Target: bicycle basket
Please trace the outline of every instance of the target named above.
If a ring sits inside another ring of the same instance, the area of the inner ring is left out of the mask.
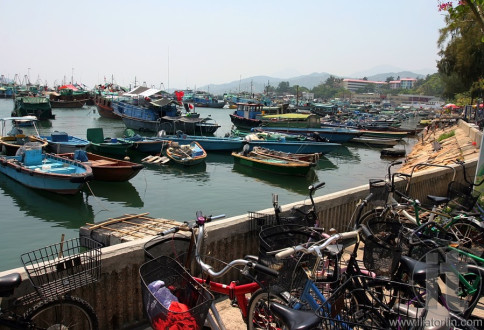
[[[269,252],[278,250],[308,242],[315,240],[319,240],[318,234],[310,230],[308,227],[294,224],[287,224],[285,225],[281,225],[263,228],[259,234],[259,262],[275,270],[279,271],[279,275],[276,280],[277,284],[289,290],[294,270],[299,261],[299,257],[293,256],[277,260],[274,254]]]
[[[388,277],[392,275],[398,265],[402,250],[399,246],[397,246],[386,244],[379,240],[372,238],[374,239],[366,239],[364,243],[363,263],[366,269],[374,273],[379,276],[386,276]]]
[[[22,254],[21,260],[31,282],[39,296],[44,299],[58,296],[88,284],[95,282],[99,279],[101,270],[101,244],[84,236],[83,238],[77,238],[54,244],[46,247]]]
[[[385,180],[379,179],[370,179],[369,182],[369,190],[372,195],[373,193],[372,199],[371,197],[370,203],[374,206],[383,206],[386,204],[390,190],[390,188]]]
[[[448,186],[448,190],[449,206],[454,209],[467,211],[471,211],[474,206],[478,200],[480,195],[477,191],[473,190],[472,186],[468,184],[464,184],[456,181],[451,181]]]
[[[191,238],[187,236],[180,234],[175,234],[173,235],[161,236],[157,236],[150,240],[145,243],[143,248],[145,253],[145,261],[151,260],[161,256],[167,256],[172,258],[184,265],[188,256]]]
[[[416,288],[410,284],[380,280],[361,275],[349,279],[338,287],[327,299],[323,300],[321,307],[317,312],[321,319],[321,328],[326,329],[382,329],[407,328],[407,324],[423,324],[425,316],[425,302],[420,298],[425,295],[425,288]]]
[[[250,223],[254,223],[259,227],[269,225],[273,225],[276,223],[276,219],[274,214],[267,214],[249,211],[248,214],[250,222]]]
[[[183,267],[180,263],[170,257],[162,256],[144,263],[139,269],[144,310],[151,324],[154,329],[202,329],[211,304],[214,299],[213,295],[196,281]]]

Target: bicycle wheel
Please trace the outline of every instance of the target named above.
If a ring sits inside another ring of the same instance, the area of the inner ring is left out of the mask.
[[[472,251],[472,253],[478,256],[484,256],[484,230],[480,226],[469,219],[464,219],[456,220],[450,227],[449,225],[448,231],[457,237],[459,241],[459,247],[463,247]]]
[[[79,298],[70,296],[63,296],[58,298],[46,300],[41,302],[26,312],[24,316],[26,320],[32,324],[35,329],[92,329],[90,330],[98,329],[98,320],[94,310],[87,302]]]
[[[280,290],[270,290],[269,292],[265,289],[258,289],[251,297],[248,307],[248,311],[246,323],[249,330],[258,329],[280,329],[285,325],[271,313],[269,306],[270,302],[276,302],[284,305],[288,305],[288,301],[280,294]]]

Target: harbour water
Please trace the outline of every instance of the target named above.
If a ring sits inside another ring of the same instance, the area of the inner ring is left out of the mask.
[[[21,266],[20,257],[22,253],[59,241],[62,234],[69,238],[78,237],[78,228],[86,223],[94,223],[122,215],[149,212],[150,216],[191,222],[197,210],[202,210],[205,214],[233,216],[272,207],[271,196],[274,192],[279,195],[279,203],[284,204],[305,200],[309,184],[325,181],[327,185],[316,193],[321,195],[360,185],[366,184],[369,178],[383,178],[389,159],[380,158],[380,149],[352,144],[348,144],[323,157],[314,171],[304,178],[283,176],[266,173],[255,173],[240,167],[234,167],[231,153],[210,153],[205,164],[187,168],[171,165],[148,165],[134,178],[125,183],[90,182],[79,195],[65,196],[32,190],[0,174],[0,271]],[[53,109],[56,119],[37,125],[41,134],[46,135],[56,130],[66,132],[71,135],[85,138],[87,127],[103,127],[105,137],[121,137],[125,129],[124,122],[102,118],[98,115],[95,106],[85,106],[81,109]],[[230,132],[231,126],[229,115],[233,110],[225,109],[197,108],[202,117],[211,116],[221,127],[215,134],[221,136]],[[13,107],[12,99],[0,99],[0,117],[9,117]],[[130,151],[131,160],[139,162],[145,155]],[[414,143],[414,138],[404,140],[404,147],[409,152]],[[23,128],[26,134],[32,132],[32,128]]]

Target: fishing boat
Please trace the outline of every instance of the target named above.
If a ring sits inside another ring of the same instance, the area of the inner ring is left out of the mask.
[[[73,152],[77,150],[86,150],[89,146],[91,144],[88,140],[73,136],[69,135],[65,132],[54,131],[49,135],[45,135],[33,136],[33,139],[43,143],[47,141],[48,145],[47,150],[54,153],[66,153]]]
[[[299,153],[287,153],[273,150],[261,147],[254,147],[251,151],[255,154],[263,155],[272,157],[277,158],[289,160],[296,160],[308,162],[315,166],[319,162],[321,155],[320,153],[305,154]]]
[[[103,128],[87,128],[87,139],[90,143],[88,150],[95,152],[93,153],[109,154],[123,156],[127,154],[127,149],[131,147],[131,143],[119,141],[117,138],[105,138],[103,132]]]
[[[330,142],[337,143],[343,143],[351,141],[354,138],[362,135],[363,133],[359,130],[349,128],[341,127],[316,127],[312,128],[306,127],[279,127],[266,126],[257,128],[255,129],[271,132],[278,132],[282,133],[308,136],[317,139],[324,139]]]
[[[37,141],[23,145],[16,156],[0,156],[0,172],[28,187],[63,194],[76,194],[83,187],[84,183],[92,179],[92,171],[90,167],[82,163],[70,160],[50,154],[46,154],[42,153],[42,147]]]
[[[54,108],[81,108],[86,104],[87,100],[88,99],[80,100],[66,100],[60,99],[56,100],[54,99],[50,99],[51,107]]]
[[[231,152],[234,159],[234,163],[259,170],[271,172],[283,175],[292,175],[303,176],[307,175],[313,165],[309,162],[307,162],[298,160],[284,159],[266,155],[258,154],[248,150],[248,148],[244,148],[244,150],[240,152]]]
[[[52,114],[52,108],[49,100],[47,97],[35,96],[19,96],[15,98],[14,109],[11,115],[12,117],[27,116],[35,116],[38,120],[42,120],[55,119],[55,115]]]
[[[93,179],[97,181],[107,181],[122,182],[130,180],[138,174],[144,167],[142,164],[140,164],[128,161],[115,159],[80,150],[74,152],[57,154],[57,156],[80,162],[92,168]]]
[[[385,138],[366,136],[361,136],[351,140],[352,143],[357,143],[362,144],[373,147],[391,147],[397,145],[400,141],[399,139]]]
[[[170,147],[166,148],[166,155],[168,158],[176,163],[187,166],[195,165],[204,162],[207,155],[206,151],[202,148],[198,142],[194,141],[189,144],[181,145],[176,142],[171,143]]]
[[[16,154],[20,147],[29,142],[40,142],[33,136],[26,136],[23,132],[19,127],[23,125],[23,123],[27,122],[34,126],[34,127],[38,135],[38,132],[35,123],[38,119],[34,116],[25,116],[21,117],[14,117],[0,118],[1,126],[1,134],[0,138],[1,152],[8,156],[12,156]],[[10,131],[6,133],[6,122],[10,122],[13,124]],[[41,144],[44,149],[48,146],[48,142],[42,140]]]
[[[240,130],[249,130],[255,127],[261,126],[262,121],[261,121],[260,117],[262,113],[263,104],[257,103],[237,103],[237,108],[233,113],[229,115],[232,123]]]

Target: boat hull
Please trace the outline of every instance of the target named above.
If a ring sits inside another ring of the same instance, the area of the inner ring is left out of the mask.
[[[88,161],[83,163],[91,167],[93,175],[93,179],[97,181],[124,182],[131,179],[137,175],[144,167],[143,165],[127,161],[106,157],[87,152],[86,154]],[[75,160],[75,153],[65,153],[61,154],[58,154],[58,156],[73,160]]]
[[[298,134],[312,137],[316,134],[320,137],[325,139],[330,142],[337,143],[343,143],[351,141],[355,137],[361,136],[363,132],[356,130],[340,128],[336,127],[332,128],[328,127],[322,128],[300,128],[278,127],[260,127],[260,130],[272,132],[277,132],[291,134]]]
[[[97,110],[99,115],[104,118],[115,119],[121,120],[122,118],[114,112],[113,108],[110,105],[110,101],[103,98],[97,100],[96,105]]]
[[[234,151],[241,150],[243,146],[244,142],[242,138],[221,137],[201,136],[187,135],[184,134],[180,135],[162,136],[158,138],[167,141],[177,142],[180,144],[187,144],[192,141],[196,141],[201,145],[204,150],[209,151]]]
[[[169,147],[166,151],[166,156],[171,160],[178,164],[186,166],[191,166],[199,164],[205,161],[207,154],[205,150],[196,142],[191,142],[189,145],[190,152],[187,153],[183,152],[177,152],[180,148]],[[179,146],[183,147],[184,145]]]
[[[259,170],[269,172],[285,175],[306,176],[311,168],[311,164],[306,162],[302,162],[297,164],[289,162],[280,162],[276,160],[270,158],[264,159],[258,159],[254,157],[246,156],[241,153],[232,152],[233,159],[235,164]]]
[[[26,143],[31,142],[40,142],[44,151],[48,146],[48,142],[44,141],[39,141],[36,137],[32,136],[26,136],[23,135],[19,136],[5,136],[0,138],[1,149],[4,154],[8,156],[12,156],[16,155],[17,151]]]
[[[287,153],[294,153],[311,154],[315,153],[324,154],[330,153],[340,147],[341,145],[337,143],[323,142],[307,142],[303,141],[299,142],[293,142],[271,141],[251,141],[247,142],[250,151],[254,147],[262,147],[264,148]]]

